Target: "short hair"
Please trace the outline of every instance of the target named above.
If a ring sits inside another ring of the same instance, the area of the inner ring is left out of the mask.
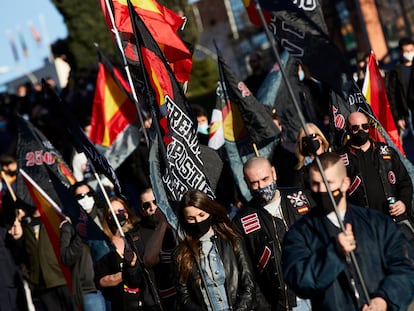
[[[75,194],[76,189],[82,186],[87,186],[93,194],[95,194],[94,191],[90,185],[84,180],[80,181],[76,181],[73,185],[71,185],[72,194]]]
[[[337,154],[333,152],[327,152],[320,155],[319,158],[323,170],[325,171],[329,168],[334,166],[338,166],[339,170],[338,174],[339,173],[345,176],[347,176],[346,168],[344,163],[340,156]],[[318,166],[316,161],[313,161],[310,165],[310,170],[319,170]]]
[[[2,154],[1,156],[0,154],[0,165],[8,165],[12,163],[16,162],[16,160],[14,156],[6,154]]]
[[[195,113],[197,117],[203,116],[208,117],[208,116],[207,112],[205,108],[199,105],[195,104],[191,106],[193,107],[192,108]]]
[[[400,39],[398,43],[398,47],[401,51],[403,46],[413,44],[414,46],[414,40],[410,37],[404,37]]]
[[[243,167],[243,174],[245,175],[247,169],[251,169],[250,168],[258,165],[259,164],[266,164],[270,166],[268,167],[272,167],[272,165],[269,160],[263,157],[252,157],[246,161]]]

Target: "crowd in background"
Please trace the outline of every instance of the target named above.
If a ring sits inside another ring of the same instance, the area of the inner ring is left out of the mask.
[[[329,207],[328,198],[315,195],[314,182],[318,177],[310,168],[315,156],[330,152],[329,135],[328,97],[322,84],[311,77],[307,69],[298,63],[295,85],[301,108],[306,120],[307,134],[300,126],[295,128],[282,121],[291,118],[275,108],[268,113],[282,133],[270,159],[254,158],[245,164],[243,174],[253,197],[251,203],[245,200],[236,186],[224,148],[218,151],[223,167],[217,183],[215,201],[200,191],[190,191],[183,197],[176,210],[182,235],[172,230],[157,205],[149,179],[148,148],[143,141],[116,171],[127,200],[110,194],[111,209],[106,203],[89,170],[66,138],[65,131],[51,112],[48,101],[39,85],[23,84],[13,94],[2,94],[0,98],[0,162],[2,171],[0,245],[3,260],[0,266],[0,310],[155,310],[311,310],[310,303],[318,310],[329,310],[334,303],[364,307],[361,299],[322,297],[320,289],[335,292],[328,284],[313,283],[296,271],[294,266],[282,267],[283,238],[298,219],[315,207]],[[395,242],[395,257],[401,260],[402,272],[408,276],[414,273],[407,259],[396,255],[407,239],[412,244],[414,240],[412,204],[413,186],[407,172],[390,146],[371,141],[366,116],[356,114],[347,119],[347,128],[350,139],[338,153],[345,163],[349,189],[339,183],[336,203],[343,207],[345,195],[350,203],[376,210],[397,222],[405,238],[389,223],[378,216],[375,220],[379,226],[390,226],[389,239]],[[86,237],[67,219],[61,223],[59,245],[61,258],[53,258],[53,242],[48,238],[38,210],[24,208],[13,197],[17,172],[16,154],[17,140],[16,115],[21,115],[44,133],[75,173],[77,181],[70,189],[82,213],[105,234],[105,238],[94,240]],[[405,38],[400,41],[401,62],[384,75],[393,116],[402,138],[413,136],[411,112],[414,107],[411,95],[414,42]],[[85,130],[90,124],[95,78],[92,74],[59,91],[52,79],[45,80],[61,97]],[[250,55],[251,75],[244,81],[255,95],[269,70],[261,64],[260,53]],[[340,251],[331,250],[339,262],[357,246],[347,248],[346,243],[361,243],[360,237],[353,238],[352,228],[347,227],[348,237],[343,239],[336,226],[330,229],[329,235],[338,237]],[[197,119],[200,144],[208,145],[209,115],[200,103],[192,108]],[[374,292],[375,286],[368,279],[370,294],[385,300],[390,310],[400,310],[394,305],[400,296]],[[373,240],[378,256],[384,256],[391,268],[396,260],[390,252],[382,254],[381,241]],[[401,304],[406,306],[414,297],[414,283],[404,279],[407,290]],[[344,171],[334,159],[326,159],[326,170],[333,166],[341,175]],[[71,272],[71,287],[62,273],[61,263]],[[357,209],[358,226],[363,227],[363,215]],[[374,267],[375,272],[386,275],[392,272]],[[361,58],[361,73],[367,59],[365,53]],[[364,254],[360,258],[370,261],[372,256]],[[322,239],[324,247],[330,247],[329,243]],[[300,235],[300,228],[293,232]]]

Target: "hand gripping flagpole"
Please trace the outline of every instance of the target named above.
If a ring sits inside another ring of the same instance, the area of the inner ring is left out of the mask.
[[[287,88],[296,110],[301,124],[306,136],[309,136],[309,132],[307,128],[305,119],[295,96],[291,85],[287,77],[283,66],[280,66],[280,71],[282,75],[283,80]],[[265,19],[259,0],[254,0],[256,10],[257,10],[268,40],[269,40],[272,51],[278,63],[281,64],[281,59],[278,51],[276,47],[276,42],[274,38],[271,34]],[[335,214],[338,220],[339,225],[342,232],[346,234],[346,231],[333,196],[328,182],[324,171],[321,164],[319,157],[315,152],[314,157],[326,188],[328,191],[329,197],[334,208]],[[368,304],[369,304],[370,300],[369,294],[367,290],[366,285],[359,266],[353,251],[351,251],[347,257],[348,262],[348,256],[354,268],[361,286],[363,293]]]
[[[144,135],[147,146],[149,146],[149,141],[147,131],[145,128],[141,110],[140,111],[140,106],[136,92],[135,86],[132,78],[127,60],[123,49],[121,40],[119,32],[116,27],[114,17],[111,6],[109,2],[111,0],[105,0],[106,5],[108,14],[111,22],[112,29],[111,29],[114,34],[116,43],[121,55],[123,64],[127,77],[129,83],[131,87],[132,97],[137,109],[138,115]]]

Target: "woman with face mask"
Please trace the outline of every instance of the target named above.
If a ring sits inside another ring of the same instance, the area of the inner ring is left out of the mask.
[[[308,133],[307,137],[303,128],[299,132],[297,142],[296,155],[298,160],[298,164],[296,166],[297,173],[296,180],[295,184],[299,187],[304,187],[308,188],[306,184],[308,180],[309,173],[308,172],[308,165],[315,159],[315,155],[319,155],[330,150],[329,143],[324,135],[320,129],[313,123],[306,123]]]
[[[244,244],[233,228],[225,209],[202,192],[197,190],[191,190],[184,195],[177,210],[179,225],[182,235],[179,245],[175,253],[175,260],[177,281],[178,307],[184,310],[254,310],[254,297],[255,287]]]
[[[143,268],[137,256],[138,252],[137,247],[133,241],[137,234],[137,225],[138,219],[121,198],[115,197],[110,199],[112,209],[117,220],[116,219],[108,206],[104,211],[103,229],[111,243],[110,248],[110,252],[100,259],[95,266],[95,273],[97,282],[103,293],[105,298],[111,305],[113,310],[129,311],[130,310],[143,310],[143,297],[142,292],[145,287],[142,275]],[[120,232],[119,227],[121,227],[125,237]]]

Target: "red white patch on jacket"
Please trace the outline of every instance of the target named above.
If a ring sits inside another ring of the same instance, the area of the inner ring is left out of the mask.
[[[395,184],[396,182],[396,177],[394,172],[393,171],[389,171],[387,175],[389,183],[391,184]]]
[[[257,267],[259,270],[259,272],[262,272],[266,266],[270,258],[271,254],[271,252],[270,248],[266,246],[264,250],[258,263]]]
[[[350,186],[348,190],[349,195],[352,195],[361,183],[361,179],[358,175],[354,180]]]
[[[349,165],[349,161],[348,154],[344,153],[346,154],[343,154],[339,155],[343,162],[345,166],[348,166]]]
[[[254,213],[241,218],[241,223],[243,227],[245,234],[249,234],[260,229],[261,227],[259,219],[257,213]]]

